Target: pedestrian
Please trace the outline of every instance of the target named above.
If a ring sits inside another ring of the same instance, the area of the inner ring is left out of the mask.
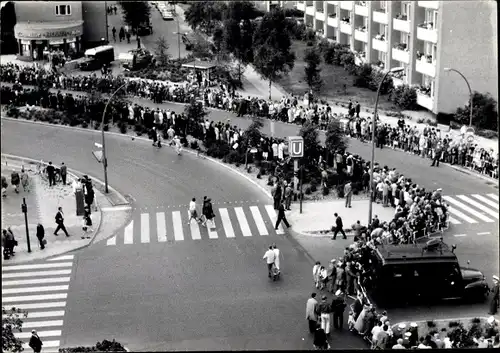
[[[66,185],[67,175],[67,166],[66,166],[63,161],[60,168],[60,173],[63,184],[64,185]]]
[[[5,176],[1,176],[1,184],[2,196],[4,199],[7,195],[7,192],[8,184],[7,180]]]
[[[306,307],[306,320],[308,320],[308,324],[310,333],[315,333],[317,326],[318,317],[317,316],[317,312],[318,303],[316,299],[315,300],[316,294],[317,293],[312,293],[310,298],[307,300]]]
[[[131,35],[130,32],[127,31],[126,33],[127,43],[130,44]]]
[[[43,343],[37,333],[36,330],[32,330],[32,335],[29,342],[29,346],[33,349],[34,353],[40,353],[43,345]]]
[[[489,314],[494,316],[497,312],[499,307],[500,299],[500,290],[499,277],[495,275],[493,277],[493,283],[494,285],[491,291],[492,293],[492,298],[490,303]]]
[[[275,254],[275,266],[278,271],[278,274],[280,271],[280,255],[282,258],[282,255],[280,251],[275,243],[273,243],[272,247]]]
[[[282,197],[282,192],[281,187],[279,182],[277,182],[271,193],[273,197],[274,203],[274,209],[278,211],[279,207]]]
[[[182,146],[181,143],[180,138],[176,135],[173,142],[174,142],[177,155],[180,155],[182,150]]]
[[[433,158],[432,162],[431,167],[435,167],[433,166],[439,167],[439,162],[441,158],[442,150],[441,145],[439,142],[436,147],[433,151]]]
[[[4,249],[4,258],[7,259],[15,255],[14,248],[16,244],[17,246],[17,241],[16,241],[13,233],[9,227],[7,230],[3,229],[2,232],[2,238]]]
[[[212,224],[212,228],[215,228],[215,224],[214,219],[215,215],[213,211],[213,208],[211,203],[211,199],[206,196],[204,196],[204,198],[202,210],[202,214],[204,218],[203,224],[201,225],[206,226],[207,221],[210,221]]]
[[[11,184],[13,185],[15,193],[19,193],[19,189],[20,179],[19,173],[16,171],[12,171],[11,176]]]
[[[58,207],[58,211],[56,214],[55,219],[57,226],[54,232],[54,235],[57,236],[59,235],[57,234],[59,230],[62,230],[66,235],[67,237],[71,236],[69,235],[64,224],[64,214],[62,208],[63,207]]]
[[[263,257],[263,259],[267,259],[266,260],[268,271],[268,277],[271,278],[272,276],[272,269],[275,262],[276,256],[274,251],[273,250],[272,246],[269,246],[269,248],[266,252]]]
[[[45,234],[45,230],[42,224],[38,222],[36,232],[36,237],[38,238],[40,247],[41,250],[45,249],[45,246],[47,242],[45,238],[44,240]]]
[[[321,302],[318,306],[318,313],[320,314],[321,326],[321,330],[322,328],[327,336],[330,332],[330,321],[331,309],[331,305],[327,303],[327,296],[323,294]]]
[[[120,41],[124,40],[125,36],[125,31],[123,27],[124,26],[122,26],[119,31],[119,41],[122,42]]]
[[[333,323],[334,328],[337,329],[342,330],[343,326],[343,316],[345,309],[347,305],[344,299],[343,293],[339,290],[341,289],[337,290],[334,297],[332,301]]]
[[[118,14],[117,13],[117,7],[115,6],[113,6],[114,15]]]
[[[393,349],[406,349],[403,345],[403,340],[404,339],[401,338],[397,339],[397,344],[393,345],[392,348]]]
[[[350,181],[346,183],[344,187],[345,206],[347,208],[351,208],[352,192],[353,194],[352,185]]]
[[[319,328],[317,328],[314,333],[314,336],[313,345],[316,350],[327,350],[331,348],[329,344],[327,339],[327,335],[324,330],[325,329]]]
[[[112,29],[112,34],[114,42],[116,42],[116,33],[117,31],[114,25]]]
[[[49,184],[49,186],[55,185],[55,170],[54,166],[53,166],[51,161],[49,161],[49,165],[46,167],[46,171],[48,176]]]
[[[313,278],[314,284],[316,288],[319,288],[319,273],[321,266],[322,268],[320,261],[316,261],[315,265],[313,267]]]
[[[292,186],[293,185],[289,184],[285,187],[284,195],[285,201],[285,209],[287,210],[291,210],[291,204],[293,192]]]
[[[360,112],[360,105],[358,101],[356,101],[355,109],[356,115],[357,118],[361,117],[359,116]]]
[[[343,225],[342,218],[336,213],[334,213],[336,226],[331,228],[335,228],[331,230],[334,231],[333,237],[330,239],[335,240],[336,240],[336,237],[339,232],[343,235],[343,239],[347,239],[347,238],[343,229]]]
[[[332,293],[335,291],[335,286],[337,274],[336,261],[335,259],[332,259],[330,262],[328,270],[328,283],[327,290]]]
[[[81,238],[83,239],[88,238],[86,239],[90,239],[90,237],[88,234],[88,232],[93,232],[92,225],[91,215],[90,212],[90,208],[86,207],[85,210],[83,217],[83,222],[82,226],[83,234]]]
[[[189,219],[188,220],[188,225],[192,225],[191,224],[192,219],[199,223],[200,221],[200,220],[197,214],[196,205],[196,199],[194,198],[193,197],[189,204],[188,215]]]
[[[278,217],[275,226],[275,230],[277,230],[280,224],[282,220],[287,227],[288,228],[290,228],[290,224],[288,222],[286,218],[285,212],[285,208],[283,202],[280,202],[279,204],[278,213]]]

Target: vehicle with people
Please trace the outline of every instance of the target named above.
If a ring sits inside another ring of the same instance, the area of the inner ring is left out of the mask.
[[[454,252],[456,245],[451,248],[440,239],[434,238],[423,244],[410,244],[388,245],[379,246],[371,252],[370,260],[372,271],[369,277],[362,285],[370,297],[378,304],[388,306],[404,305],[413,302],[433,302],[445,299],[456,299],[473,302],[486,300],[489,292],[489,287],[482,272],[473,268],[460,266],[458,259]]]
[[[141,69],[146,67],[150,65],[153,60],[153,56],[150,51],[143,48],[138,49],[130,50],[126,53],[119,53],[118,59],[123,68],[127,69],[132,71]]]
[[[79,68],[80,70],[91,71],[98,70],[105,66],[110,66],[111,62],[115,60],[114,54],[114,50],[113,46],[107,45],[99,46],[85,51],[85,57],[81,63],[80,61]]]

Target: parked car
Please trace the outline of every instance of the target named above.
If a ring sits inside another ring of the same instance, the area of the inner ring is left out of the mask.
[[[164,20],[174,20],[174,16],[172,12],[173,11],[167,10],[166,10],[162,12],[162,16]]]

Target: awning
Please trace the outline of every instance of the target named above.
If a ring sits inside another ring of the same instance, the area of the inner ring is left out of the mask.
[[[34,40],[59,40],[81,36],[83,32],[83,20],[77,21],[51,22],[20,22],[15,25],[14,32],[16,39]]]

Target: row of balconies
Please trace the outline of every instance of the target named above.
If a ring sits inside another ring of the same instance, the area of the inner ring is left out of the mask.
[[[368,7],[366,1],[327,1],[327,3],[333,5],[340,6],[341,9],[352,11],[354,7],[354,12],[359,15],[367,17],[368,15]],[[417,1],[418,6],[431,9],[439,9],[439,1]],[[314,10],[313,2],[301,1],[296,1],[296,7],[304,12],[308,6]],[[384,14],[386,11],[384,8],[379,10],[375,10],[375,12]],[[308,3],[308,5],[305,4]]]

